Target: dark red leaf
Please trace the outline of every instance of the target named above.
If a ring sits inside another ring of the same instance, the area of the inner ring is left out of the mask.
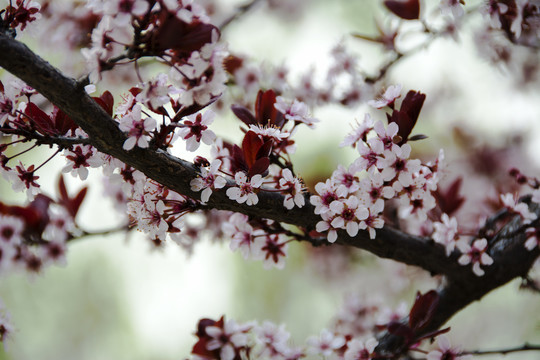
[[[55,135],[56,133],[54,128],[54,124],[49,116],[33,103],[29,102],[26,107],[25,113],[28,117],[33,125],[35,126],[37,130],[44,135]]]
[[[83,187],[77,194],[73,199],[71,202],[71,215],[75,218],[84,199],[87,193],[88,187]]]
[[[429,324],[434,314],[439,302],[439,295],[434,289],[422,295],[418,291],[415,302],[409,314],[409,327],[415,332],[419,331]]]
[[[62,201],[64,201],[69,199],[69,198],[63,177],[62,174],[59,178],[58,183],[58,190],[61,202]]]
[[[267,140],[267,141],[263,143],[263,144],[259,149],[257,153],[256,158],[268,157],[270,154],[272,150],[273,141],[271,140]]]
[[[266,175],[267,170],[270,164],[270,161],[268,157],[264,157],[257,159],[254,164],[250,167],[248,174],[248,177],[251,177],[257,174]]]
[[[403,1],[395,0],[385,0],[384,4],[389,10],[399,17],[408,20],[414,20],[419,18],[420,12],[420,7],[419,0],[407,0]]]
[[[414,333],[409,326],[406,325],[396,321],[391,321],[387,326],[388,332],[397,336],[399,336],[405,338],[407,343],[411,341],[414,337]]]
[[[407,93],[401,104],[401,111],[406,112],[413,122],[413,127],[416,122],[420,113],[422,107],[426,97],[426,95],[422,93],[411,90]],[[412,126],[411,129],[412,131]]]
[[[241,148],[234,144],[230,150],[231,156],[231,167],[233,172],[243,171],[247,173],[249,168],[245,161],[244,154]]]
[[[59,199],[59,204],[63,206],[73,218],[75,218],[84,199],[86,195],[88,188],[84,187],[79,191],[75,197],[71,198],[68,193],[62,176],[60,176],[58,183]]]
[[[388,123],[394,122],[399,126],[398,135],[401,139],[398,143],[399,146],[407,142],[410,134],[415,126],[420,112],[426,97],[425,94],[411,90],[407,94],[403,100],[400,109],[394,109],[391,115],[387,114]]]
[[[236,71],[237,70],[242,67],[244,59],[241,58],[234,55],[228,55],[230,56],[226,57],[223,63],[223,66],[227,72],[233,75]]]
[[[248,131],[245,135],[242,144],[242,148],[244,156],[245,161],[249,169],[254,164],[257,159],[257,154],[259,150],[263,144],[263,142],[256,133],[252,131]]]
[[[113,115],[113,111],[114,101],[113,95],[107,90],[99,97],[93,97],[94,100],[111,116]]]
[[[177,18],[175,14],[166,12],[162,12],[158,28],[152,33],[151,46],[153,51],[160,53],[166,50],[170,49],[180,53],[188,53],[199,50],[204,44],[212,42],[212,31],[220,31],[213,25],[205,23],[195,20],[189,24]]]
[[[458,194],[460,190],[462,182],[462,178],[458,177],[449,187],[446,191],[443,190],[439,187],[433,194],[437,201],[437,203],[442,212],[447,214],[450,216],[454,213],[461,207],[465,200],[466,199]]]
[[[428,138],[428,136],[426,135],[420,134],[418,134],[408,138],[408,141],[415,141],[422,140]]]
[[[66,135],[70,130],[73,134],[78,127],[78,125],[68,116],[60,109],[55,106],[51,115],[52,121],[54,122],[54,126],[57,134],[62,135]]]
[[[247,125],[253,125],[257,124],[257,121],[251,112],[246,108],[242,106],[238,105],[233,105],[232,104],[231,109],[238,119],[239,119]]]
[[[285,121],[285,119],[282,113],[275,109],[274,105],[276,101],[276,95],[274,91],[270,89],[264,92],[260,91],[258,93],[255,105],[255,115],[257,122],[261,125],[266,126],[271,125],[276,127],[281,128]]]

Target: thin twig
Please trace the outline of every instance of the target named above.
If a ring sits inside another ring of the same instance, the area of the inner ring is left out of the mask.
[[[246,4],[239,6],[234,13],[228,18],[223,21],[218,27],[221,30],[225,29],[228,25],[241,16],[246,13],[258,3],[262,1],[260,0],[252,0],[252,1]]]
[[[500,354],[505,355],[510,353],[526,351],[540,351],[540,345],[531,345],[527,343],[517,347],[503,349],[491,350],[484,350],[466,351],[461,354],[465,354],[478,355],[483,355]]]

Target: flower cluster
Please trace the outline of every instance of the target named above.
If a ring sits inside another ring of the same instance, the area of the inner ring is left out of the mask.
[[[343,229],[352,237],[356,236],[360,230],[367,230],[371,239],[376,237],[376,230],[384,226],[383,212],[386,201],[396,198],[400,205],[399,213],[402,218],[413,216],[422,221],[426,219],[428,212],[436,206],[432,192],[436,190],[438,179],[435,167],[421,164],[420,160],[409,158],[411,148],[407,141],[421,108],[425,95],[411,91],[402,102],[400,111],[394,108],[394,102],[399,96],[400,86],[390,87],[381,100],[371,103],[377,107],[389,106],[393,112],[388,115],[389,123],[387,127],[380,121],[373,123],[370,116],[366,116],[364,120],[346,139],[343,144],[355,146],[360,156],[346,169],[340,166],[326,182],[317,184],[315,188],[318,195],[311,196],[311,202],[315,207],[315,212],[323,218],[317,225],[317,232],[328,232],[327,238],[329,242],[335,242],[337,238],[337,231]]]
[[[364,340],[358,338],[350,339],[324,328],[318,336],[312,336],[306,340],[306,345],[302,347],[294,347],[289,344],[290,335],[283,324],[279,326],[266,320],[262,325],[252,322],[239,324],[233,320],[226,320],[222,317],[218,320],[200,319],[196,335],[198,340],[191,350],[195,358],[232,360],[248,355],[258,358],[283,359],[295,360],[311,355],[348,360],[360,359],[365,360],[375,359],[379,355],[374,351],[378,343],[373,337]]]

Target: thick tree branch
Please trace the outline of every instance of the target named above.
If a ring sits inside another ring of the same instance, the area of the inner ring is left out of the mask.
[[[35,54],[23,44],[5,35],[0,33],[0,66],[21,79],[38,91],[72,118],[90,136],[90,141],[99,151],[113,156],[142,172],[150,178],[181,194],[199,199],[200,195],[191,191],[190,182],[197,174],[197,168],[192,164],[160,150],[136,148],[127,152],[122,147],[126,138],[115,122],[84,90],[75,80],[67,77]],[[430,239],[408,235],[398,230],[386,227],[377,231],[377,238],[372,240],[365,231],[354,238],[349,238],[345,232],[340,233],[337,243],[367,250],[380,257],[392,259],[403,263],[420,267],[434,274],[444,274],[446,280],[440,291],[440,306],[427,331],[438,328],[457,312],[472,302],[479,299],[492,290],[517,277],[525,277],[540,252],[538,248],[528,252],[523,246],[525,233],[513,231],[520,225],[518,217],[504,228],[490,253],[495,262],[492,266],[486,268],[486,274],[482,277],[476,277],[469,266],[460,266],[457,262],[457,252],[447,258],[444,248]],[[305,207],[286,210],[283,205],[283,196],[274,192],[260,192],[258,206],[249,206],[229,200],[224,191],[215,191],[208,202],[209,208],[239,212],[250,216],[269,219],[298,226],[308,230],[314,229],[320,217],[314,214],[313,209],[308,200]],[[540,215],[539,209],[535,207],[536,214]]]

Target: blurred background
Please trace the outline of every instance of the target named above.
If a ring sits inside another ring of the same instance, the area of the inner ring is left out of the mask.
[[[0,350],[0,359],[186,359],[196,339],[194,333],[199,319],[225,316],[241,322],[252,320],[285,323],[295,344],[303,344],[306,338],[329,326],[348,297],[356,297],[370,303],[382,303],[390,309],[410,308],[416,291],[428,291],[436,285],[436,280],[421,272],[350,249],[314,249],[304,244],[291,244],[285,270],[264,270],[261,263],[244,261],[240,254],[231,252],[226,244],[203,238],[190,257],[174,244],[154,251],[138,232],[127,235],[117,234],[83,239],[70,244],[66,267],[50,267],[38,275],[12,274],[0,278],[0,295],[16,329],[5,353]],[[467,172],[462,153],[486,146],[507,150],[513,154],[505,159],[527,169],[537,169],[540,149],[540,81],[537,77],[524,82],[512,67],[493,64],[476,47],[475,33],[481,26],[482,16],[469,18],[457,40],[450,37],[438,39],[422,50],[398,63],[388,74],[386,85],[402,83],[404,93],[411,88],[428,94],[416,131],[430,138],[414,145],[416,155],[434,159],[442,147],[457,164],[448,166],[448,182],[454,179],[454,173]],[[249,55],[254,60],[276,65],[287,64],[292,77],[305,73],[312,66],[324,68],[329,62],[329,53],[336,44],[343,42],[354,51],[365,69],[375,69],[384,55],[378,45],[351,38],[352,33],[375,35],[375,19],[385,22],[389,15],[378,0],[359,1],[347,0],[273,0],[270,6],[263,1],[227,27],[222,34],[232,53]],[[512,282],[467,308],[449,322],[451,342],[472,350],[505,347],[540,342],[540,302],[537,295],[518,290],[519,282]],[[302,129],[297,136],[296,171],[306,179],[328,177],[338,164],[348,165],[355,156],[352,150],[337,147],[357,119],[362,120],[366,111],[381,119],[385,115],[365,106],[366,98],[356,106],[345,108],[335,105],[320,106],[313,110],[313,116],[321,120],[316,130]],[[79,216],[80,223],[89,230],[111,229],[123,219],[112,209],[112,200],[104,198],[100,172],[94,171],[88,181],[90,190]],[[230,114],[215,122],[215,133],[237,141],[242,135],[239,130],[230,131],[239,124]],[[52,194],[61,164],[48,176],[41,172],[42,187]],[[2,181],[0,201],[13,203],[23,201]],[[30,46],[57,65],[62,61],[28,38]],[[242,1],[220,0],[214,6],[231,13]],[[520,353],[504,359],[538,359],[538,353]],[[68,188],[73,192],[84,185],[67,175]],[[464,183],[464,192],[474,192],[483,181],[468,184]],[[435,12],[438,1],[425,0],[427,9]],[[481,1],[467,1],[467,7],[475,7]],[[472,138],[469,148],[458,143]],[[499,359],[503,356],[486,356],[482,359]],[[47,154],[31,154],[45,159]]]

